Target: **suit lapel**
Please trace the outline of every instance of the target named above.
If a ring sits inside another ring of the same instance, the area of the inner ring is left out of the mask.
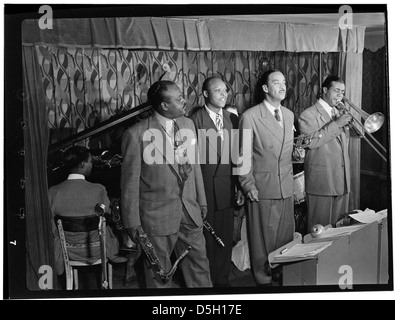
[[[322,105],[317,101],[316,106],[318,112],[320,113],[321,119],[324,123],[328,123],[333,120],[331,118]],[[343,150],[344,152],[345,148],[345,136],[344,129],[341,131],[343,131],[340,136],[336,137],[337,141],[340,143]]]
[[[321,104],[317,101],[316,106],[317,111],[320,115],[321,120],[325,123],[327,123],[331,121],[331,119],[329,115]]]
[[[264,103],[260,103],[261,116],[260,121],[277,140],[282,143],[283,142],[284,134],[284,129],[279,125],[274,117],[270,112]]]

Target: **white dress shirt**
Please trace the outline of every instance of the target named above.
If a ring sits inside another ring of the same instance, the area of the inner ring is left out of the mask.
[[[333,108],[335,110],[335,114],[337,118],[339,115],[339,111],[336,109],[338,108],[332,107],[326,102],[321,98],[320,98],[318,102],[321,104],[332,120],[332,110]]]

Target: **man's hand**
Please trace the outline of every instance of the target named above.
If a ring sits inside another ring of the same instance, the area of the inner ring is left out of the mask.
[[[238,190],[236,194],[236,202],[237,206],[240,206],[244,204],[245,198],[243,193],[242,190]]]
[[[255,189],[250,191],[247,194],[247,198],[252,202],[257,201],[255,202],[259,202],[258,194],[258,190]]]
[[[208,211],[207,206],[201,206],[200,209],[201,207],[201,212],[202,220],[204,221],[206,219],[207,213]]]
[[[347,125],[351,122],[352,118],[353,117],[349,114],[344,114],[340,116],[335,120],[335,121],[339,128],[341,128]]]
[[[134,227],[133,227],[126,229],[127,233],[132,240],[133,242],[138,243],[138,235],[145,232],[143,230],[141,225],[135,227]]]

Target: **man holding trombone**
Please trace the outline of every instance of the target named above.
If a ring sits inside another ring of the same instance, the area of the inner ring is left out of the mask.
[[[298,120],[301,134],[307,134],[311,140],[306,153],[304,165],[305,177],[306,198],[308,209],[308,227],[309,231],[316,224],[335,226],[340,214],[348,211],[348,207],[350,188],[350,160],[348,150],[349,141],[350,137],[360,137],[351,125],[353,118],[350,113],[344,111],[343,101],[345,89],[345,83],[337,76],[328,76],[323,83],[321,97],[315,104],[302,112]]]

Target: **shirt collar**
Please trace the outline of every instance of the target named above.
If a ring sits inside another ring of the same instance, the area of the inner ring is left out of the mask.
[[[328,114],[331,118],[332,116],[332,108],[334,108],[334,107],[332,107],[325,101],[321,98],[320,97],[319,101],[318,101]],[[335,112],[337,113],[337,109],[335,108]]]
[[[269,110],[272,114],[273,116],[275,112],[275,109],[278,109],[280,114],[281,115],[282,115],[281,108],[282,107],[279,107],[277,108],[272,105],[266,100],[264,100],[264,102]]]
[[[71,174],[69,174],[67,180],[76,180],[80,179],[85,180],[85,176],[81,174],[73,173]]]
[[[205,108],[209,114],[210,118],[214,121],[215,124],[217,113],[208,108],[206,104],[205,107]],[[223,112],[222,108],[221,108],[218,114],[219,114],[222,120],[223,117]]]
[[[171,131],[173,127],[173,119],[170,119],[163,116],[156,111],[155,110],[155,115],[160,124],[166,131],[171,132]]]

